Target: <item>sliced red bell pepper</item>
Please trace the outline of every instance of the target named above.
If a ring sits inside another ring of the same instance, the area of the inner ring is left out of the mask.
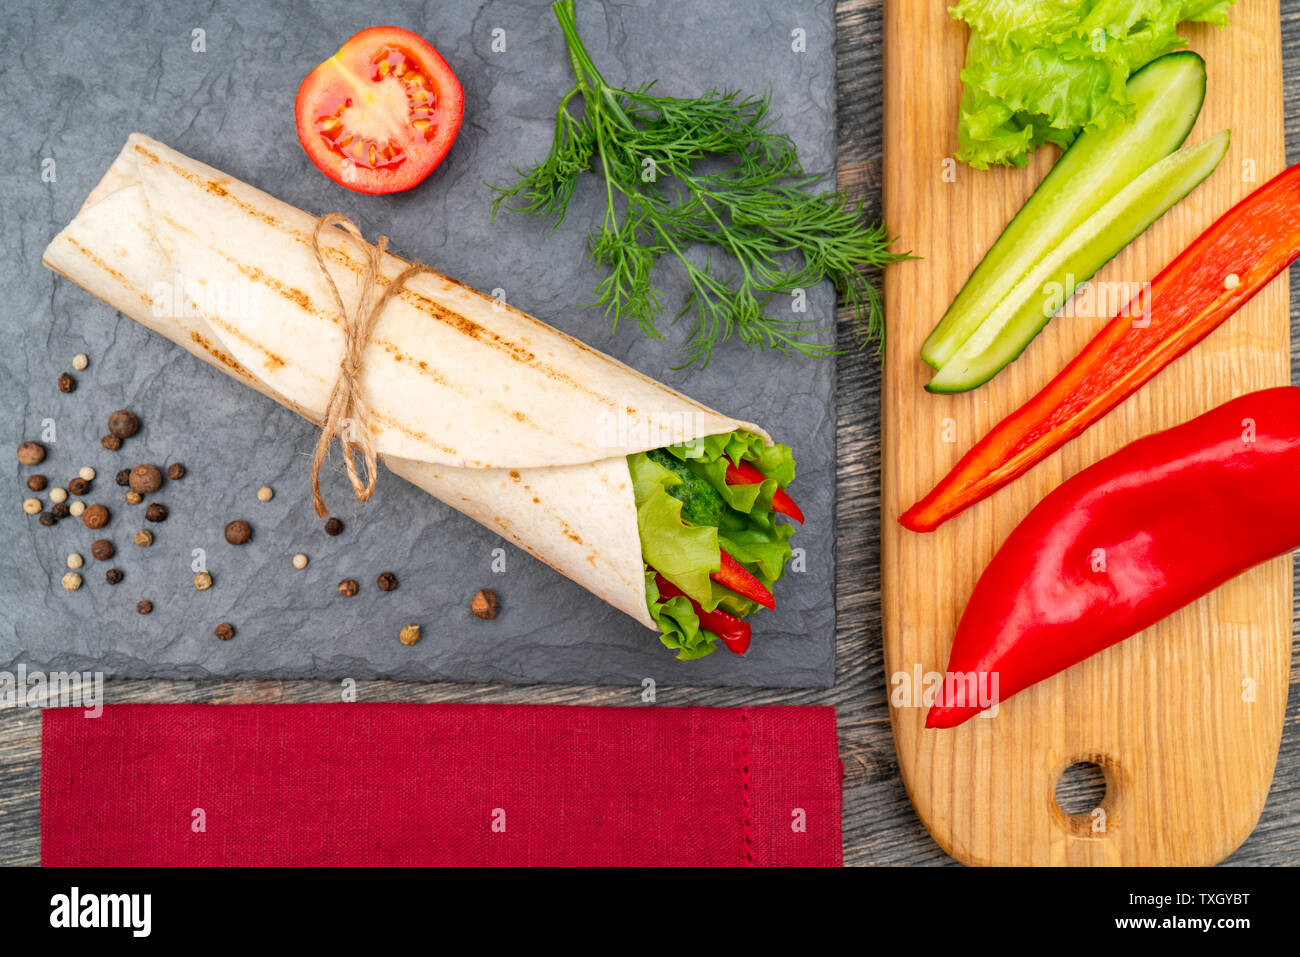
[[[687,597],[700,621],[701,627],[719,637],[730,651],[742,656],[748,650],[751,639],[751,628],[749,623],[718,609],[706,611],[693,599],[692,599],[657,572],[655,578],[660,597],[666,599],[681,597]]]
[[[774,597],[768,588],[752,574],[737,560],[724,549],[720,549],[721,557],[720,571],[710,574],[711,579],[770,610],[775,608]]]
[[[728,485],[746,485],[759,484],[768,478],[750,462],[742,460],[738,463],[729,461],[725,476],[725,480]],[[773,495],[772,510],[802,524],[805,520],[804,515],[792,498],[785,490],[778,487]]]
[[[1300,388],[1288,386],[1246,394],[1175,428],[1143,438],[1076,474],[1041,501],[1008,537],[978,581],[957,628],[944,680],[925,724],[931,728],[953,728],[988,707],[1144,629],[1253,566],[1300,546]]]
[[[1137,296],[1043,390],[997,425],[967,453],[938,485],[897,520],[913,531],[930,531],[1010,482],[1089,427],[1216,328],[1300,255],[1300,164],[1285,170],[1232,208],[1158,274],[1145,294]]]

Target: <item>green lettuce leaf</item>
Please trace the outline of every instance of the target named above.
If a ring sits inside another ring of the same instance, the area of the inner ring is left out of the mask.
[[[681,596],[661,602],[654,572],[647,567],[646,574],[646,593],[649,612],[660,629],[660,640],[667,647],[676,651],[678,660],[693,660],[706,656],[715,650],[716,636],[701,627],[699,620],[689,600]]]
[[[638,526],[646,569],[647,608],[661,631],[660,640],[683,661],[701,657],[714,651],[716,636],[702,627],[687,597],[661,601],[655,578],[655,570],[709,612],[719,607],[738,617],[746,617],[762,607],[716,583],[708,576],[720,568],[720,548],[724,548],[770,589],[782,577],[792,553],[788,541],[796,529],[791,523],[775,521],[771,506],[774,493],[794,479],[795,463],[791,450],[785,445],[768,445],[761,436],[739,430],[664,449],[712,486],[727,504],[744,518],[743,527],[721,529],[711,526],[682,524],[682,503],[669,492],[684,483],[682,478],[641,452],[628,456],[638,516]],[[728,486],[724,479],[728,460],[748,460],[769,478],[752,486]]]
[[[1046,142],[1066,148],[1082,128],[1100,129],[1132,113],[1125,87],[1130,74],[1154,58],[1187,44],[1175,31],[1180,22],[1194,21],[1225,25],[1231,0],[960,0],[949,12],[970,27],[959,121],[957,158],[980,170],[992,165],[1025,166],[1030,152]]]

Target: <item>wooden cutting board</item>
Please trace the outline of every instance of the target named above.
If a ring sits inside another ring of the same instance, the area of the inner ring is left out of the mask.
[[[942,847],[963,863],[995,865],[1201,865],[1224,859],[1249,835],[1261,812],[1272,778],[1285,710],[1291,632],[1291,560],[1281,557],[1249,572],[1148,630],[1010,699],[995,719],[977,718],[954,730],[924,730],[924,707],[890,707],[903,781],[921,819]],[[1142,435],[1179,424],[1241,393],[1289,382],[1288,284],[1285,272],[1214,333],[1089,431],[1003,490],[928,535],[906,531],[893,520],[934,484],[993,425],[1041,388],[1091,337],[1109,316],[1057,317],[1017,362],[984,387],[958,396],[929,395],[919,346],[992,242],[1060,153],[1041,148],[1027,169],[978,171],[953,162],[966,28],[948,17],[946,0],[887,0],[885,18],[884,219],[920,259],[890,268],[885,279],[888,337],[883,393],[884,430],[882,543],[884,632],[887,690],[894,694],[900,672],[944,672],[956,623],[980,573],[1008,533],[1042,497],[1069,476]],[[1226,30],[1194,25],[1181,30],[1207,62],[1208,86],[1204,108],[1189,144],[1230,126],[1232,145],[1216,173],[1099,274],[1098,281],[1146,281],[1230,206],[1284,167],[1279,9],[1276,0],[1239,0]],[[1078,761],[1100,764],[1108,784],[1099,812],[1071,816],[1061,812],[1053,796],[1061,770]]]

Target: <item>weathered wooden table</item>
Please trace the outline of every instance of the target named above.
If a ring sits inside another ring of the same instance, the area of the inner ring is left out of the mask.
[[[839,359],[837,627],[838,657],[836,685],[827,691],[786,692],[659,687],[657,705],[831,704],[838,710],[844,777],[843,835],[845,863],[867,865],[953,863],[930,838],[912,811],[899,777],[890,730],[880,635],[879,566],[879,363],[871,352],[851,351]],[[879,216],[881,133],[881,0],[842,0],[837,9],[839,184],[853,196],[865,195],[870,216]],[[28,709],[0,710],[0,865],[39,863],[39,711]],[[1300,694],[1300,667],[1293,665],[1286,723],[1274,783],[1258,827],[1229,864],[1300,865]],[[357,687],[358,700],[640,705],[641,687],[509,686],[367,682]],[[108,702],[326,702],[339,700],[339,686],[330,682],[186,682],[137,680],[107,682],[104,696]],[[1300,161],[1300,0],[1282,0],[1287,139],[1290,162]],[[1292,274],[1292,324],[1300,313],[1300,273]],[[855,341],[850,319],[841,315],[841,338],[846,347]],[[1293,356],[1293,381],[1300,381],[1300,354]],[[1293,324],[1293,338],[1300,344],[1300,328]],[[1292,614],[1300,624],[1300,603]]]

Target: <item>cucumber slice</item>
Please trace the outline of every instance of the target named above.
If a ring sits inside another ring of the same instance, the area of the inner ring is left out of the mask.
[[[922,358],[936,369],[945,365],[1019,280],[1084,221],[1154,163],[1180,147],[1192,129],[1202,106],[1206,81],[1205,62],[1193,51],[1179,51],[1155,59],[1130,77],[1125,90],[1135,106],[1133,121],[1114,123],[1102,131],[1084,131],[1072,143],[983,258],[921,349]]]
[[[1016,358],[1072,295],[1076,289],[1214,171],[1227,149],[1231,133],[1225,130],[1196,147],[1185,147],[1154,164],[1074,230],[1069,237],[1021,280],[926,386],[927,391],[945,393],[962,392],[983,384]]]

